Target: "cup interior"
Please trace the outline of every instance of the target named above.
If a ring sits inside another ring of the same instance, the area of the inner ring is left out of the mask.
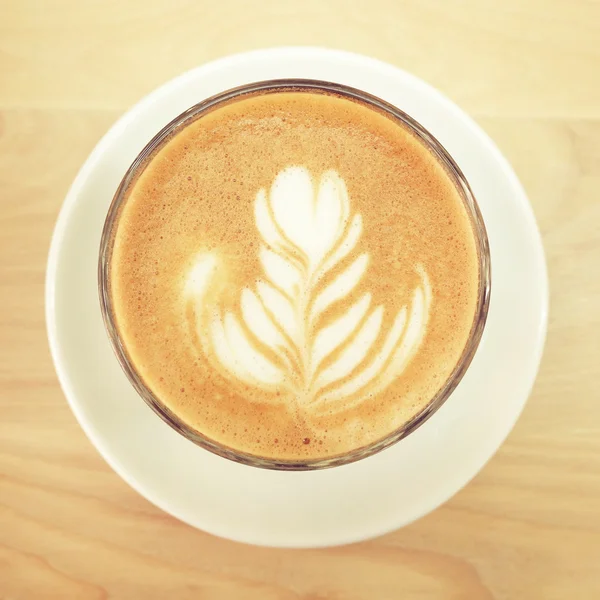
[[[125,174],[110,205],[102,233],[98,265],[98,285],[102,315],[109,339],[119,363],[132,386],[153,411],[171,427],[192,442],[218,455],[242,464],[267,469],[296,471],[323,469],[351,463],[372,455],[396,443],[416,430],[446,402],[466,372],[474,356],[483,333],[488,312],[491,288],[490,255],[487,233],[477,202],[465,177],[455,161],[435,137],[420,124],[402,110],[370,94],[354,88],[329,82],[304,79],[280,79],[254,83],[234,88],[206,99],[183,112],[157,133],[138,155]],[[115,233],[122,207],[127,200],[127,192],[155,155],[177,132],[205,114],[249,94],[271,94],[289,89],[328,92],[361,101],[397,120],[424,144],[442,165],[454,183],[462,198],[475,232],[479,261],[479,283],[477,305],[468,341],[460,358],[451,374],[428,404],[410,420],[387,436],[371,444],[337,456],[299,461],[276,460],[242,452],[218,443],[190,427],[162,402],[146,385],[127,351],[117,327],[110,288],[110,269]]]

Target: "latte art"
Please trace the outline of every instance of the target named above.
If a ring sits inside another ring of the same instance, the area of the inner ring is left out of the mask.
[[[474,229],[459,189],[437,157],[405,124],[369,104],[335,94],[286,88],[272,93],[251,93],[220,104],[177,127],[147,157],[125,191],[111,236],[109,283],[112,317],[121,349],[138,381],[183,429],[230,451],[277,461],[319,460],[342,456],[385,439],[421,414],[455,371],[472,331],[480,289],[479,258]]]
[[[303,167],[289,167],[278,174],[269,194],[262,188],[255,197],[254,217],[262,242],[258,252],[265,276],[254,287],[241,290],[237,313],[218,308],[218,295],[210,293],[218,270],[227,268],[218,252],[201,254],[190,272],[185,289],[193,310],[196,332],[204,355],[231,380],[265,390],[269,402],[289,402],[308,412],[324,407],[331,411],[346,409],[378,393],[400,375],[421,343],[428,321],[431,291],[425,269],[416,265],[422,280],[414,292],[410,306],[399,310],[387,332],[382,328],[384,305],[373,306],[371,293],[356,294],[356,289],[369,265],[369,254],[359,251],[363,222],[361,215],[352,212],[345,183],[336,171],[325,172],[315,190],[310,173]]]

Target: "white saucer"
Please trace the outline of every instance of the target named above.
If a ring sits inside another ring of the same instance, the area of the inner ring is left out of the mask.
[[[475,475],[503,442],[522,410],[537,372],[545,336],[548,306],[548,281],[540,237],[528,200],[513,171],[493,143],[470,118],[433,88],[395,67],[362,56],[316,48],[286,48],[252,52],[215,61],[187,73],[159,88],[126,113],[98,144],[82,168],[66,198],[53,237],[47,272],[46,313],[51,350],[63,390],[83,430],[114,470],[137,491],[160,508],[191,525],[223,537],[254,544],[291,547],[313,547],[347,543],[381,535],[417,519],[446,501]],[[107,209],[122,176],[141,149],[161,127],[188,107],[211,95],[245,83],[276,78],[321,79],[357,87],[391,102],[418,120],[438,138],[462,168],[478,200],[487,227],[491,251],[492,292],[489,316],[481,344],[468,372],[453,395],[430,420],[404,440],[377,455],[350,465],[322,471],[288,473],[246,467],[216,456],[190,443],[160,420],[137,395],[122,372],[111,349],[101,319],[97,288],[97,264],[100,235]]]

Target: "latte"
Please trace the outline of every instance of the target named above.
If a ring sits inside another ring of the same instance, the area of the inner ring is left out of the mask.
[[[340,455],[376,442],[410,421],[428,405],[452,374],[460,360],[474,325],[480,292],[480,263],[474,226],[454,180],[431,150],[404,124],[368,103],[333,93],[290,88],[271,93],[247,94],[209,110],[177,130],[148,158],[127,190],[112,232],[109,283],[112,317],[131,366],[154,396],[188,428],[224,447],[268,459],[300,461]]]

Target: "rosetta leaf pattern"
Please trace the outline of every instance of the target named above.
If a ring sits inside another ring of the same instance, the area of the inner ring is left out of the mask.
[[[361,290],[361,283],[369,267],[369,253],[359,250],[364,224],[360,214],[352,214],[346,184],[334,170],[323,173],[316,187],[308,169],[292,165],[279,173],[269,191],[262,189],[256,195],[254,206],[255,222],[262,241],[258,257],[264,274],[253,289],[245,288],[240,291],[239,312],[206,309],[206,296],[216,269],[217,259],[213,254],[202,255],[190,275],[187,288],[196,316],[195,325],[203,350],[227,378],[242,384],[264,390],[267,394],[284,390],[295,399],[296,406],[307,410],[321,408],[334,412],[338,407],[360,402],[386,388],[403,372],[425,335],[431,301],[429,280],[423,268],[417,267],[420,283],[414,291],[411,304],[400,309],[393,319],[384,320],[386,307],[374,304],[371,293]],[[384,329],[384,322],[393,324]]]

